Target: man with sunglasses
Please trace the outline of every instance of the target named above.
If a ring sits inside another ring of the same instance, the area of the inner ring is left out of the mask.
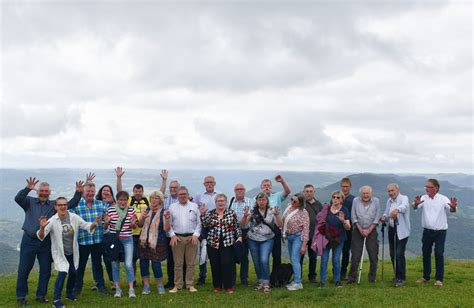
[[[434,243],[434,248],[436,272],[434,285],[438,287],[443,287],[444,269],[444,251],[446,235],[448,227],[447,216],[447,212],[456,212],[457,206],[457,199],[453,197],[449,199],[445,196],[439,193],[440,185],[438,180],[434,179],[428,179],[425,186],[426,194],[422,196],[416,196],[412,204],[414,209],[422,208],[422,223],[423,231],[422,242],[423,264],[423,277],[416,282],[423,285],[430,280],[431,270],[431,254]]]

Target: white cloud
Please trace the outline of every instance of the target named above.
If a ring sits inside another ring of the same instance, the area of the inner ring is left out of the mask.
[[[339,171],[472,172],[472,14],[469,4],[457,2],[442,3],[410,2],[397,3],[351,2],[347,4],[325,2],[273,5],[261,3],[188,4],[87,2],[83,3],[20,2],[2,2],[1,163],[2,167],[42,167],[112,167],[119,164],[129,167],[154,167],[195,168],[199,167]]]

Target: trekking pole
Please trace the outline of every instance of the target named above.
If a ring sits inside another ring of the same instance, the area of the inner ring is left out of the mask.
[[[362,267],[364,255],[366,242],[366,237],[364,237],[363,248],[362,254],[360,262],[359,270],[358,281],[357,283],[359,286],[360,282],[362,270]]]
[[[381,230],[382,236],[382,281],[384,281],[384,234],[386,223],[384,222],[382,222],[382,226]]]
[[[394,264],[395,280],[397,283],[397,252],[396,247],[397,247],[396,243],[397,239],[397,232],[398,220],[399,219],[395,218],[394,223],[394,240],[393,238],[394,246]]]

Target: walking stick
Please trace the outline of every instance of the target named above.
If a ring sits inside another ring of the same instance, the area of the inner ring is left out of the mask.
[[[394,244],[394,263],[395,281],[397,282],[398,277],[397,276],[397,252],[396,247],[397,247],[396,243],[397,239],[397,233],[398,219],[395,219],[394,222],[394,240],[393,238]]]
[[[364,237],[363,248],[362,254],[360,262],[359,270],[358,281],[357,283],[359,286],[360,282],[362,270],[362,267],[364,255],[366,242],[366,237]]]
[[[382,226],[381,230],[382,234],[382,281],[384,281],[384,234],[386,223],[384,222],[382,222]]]

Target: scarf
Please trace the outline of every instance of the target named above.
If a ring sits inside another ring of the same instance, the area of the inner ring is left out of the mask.
[[[117,221],[115,225],[115,229],[118,234],[121,230],[118,230],[118,228],[121,229],[123,222],[125,219],[127,215],[129,206],[127,204],[123,209],[118,206],[119,205],[115,206],[116,212],[117,212],[119,216]]]
[[[163,209],[159,209],[154,216],[150,212],[147,218],[146,218],[139,238],[141,247],[146,247],[147,243],[152,250],[156,249],[157,242],[159,230],[160,219],[163,213]],[[152,215],[154,220],[151,220]],[[148,236],[148,242],[146,241]]]
[[[299,209],[299,208],[294,209],[291,213],[288,214],[288,213],[292,208],[291,204],[289,204],[285,210],[282,217],[284,221],[283,229],[282,233],[283,237],[286,237],[286,233],[288,224],[291,219],[294,215],[298,213]]]

